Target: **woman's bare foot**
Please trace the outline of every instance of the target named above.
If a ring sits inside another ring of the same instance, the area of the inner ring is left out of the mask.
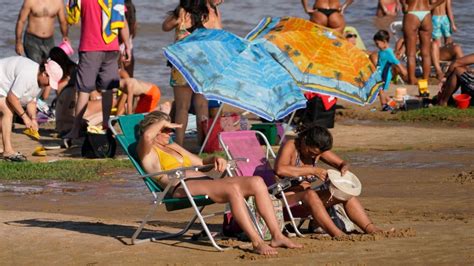
[[[283,235],[280,236],[274,237],[273,237],[270,244],[271,247],[284,247],[292,249],[301,248],[303,248],[303,245],[296,243],[292,241],[288,238]]]
[[[277,255],[278,253],[278,251],[274,248],[262,241],[255,245],[253,245],[254,251],[259,254],[262,255]]]
[[[379,228],[372,223],[371,223],[367,225],[364,231],[369,234],[377,233],[382,232],[394,232],[395,230],[395,228],[392,228],[388,230],[384,230],[380,228]]]

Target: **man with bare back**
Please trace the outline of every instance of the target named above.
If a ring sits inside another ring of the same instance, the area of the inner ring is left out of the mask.
[[[420,45],[420,49],[422,58],[423,78],[424,79],[428,80],[431,69],[431,38],[433,28],[431,16],[431,10],[432,10],[441,4],[446,0],[438,0],[434,1],[426,0],[400,0],[405,14],[403,21],[403,28],[406,50],[408,64],[407,64],[409,84],[416,84],[417,80],[415,75],[416,61],[416,48],[417,38],[419,35]]]
[[[63,40],[68,41],[68,27],[65,14],[65,8],[63,0],[24,0],[21,10],[20,10],[16,26],[16,44],[15,48],[18,55],[25,55],[29,58],[38,63],[47,58],[49,52],[54,46],[54,26],[55,18],[58,17]],[[26,22],[27,22],[26,31],[23,39],[22,37]]]
[[[312,9],[308,7],[308,0],[303,0],[301,1],[306,13],[310,14],[310,20],[315,23],[320,25],[334,29],[342,34],[345,27],[345,22],[343,14],[346,8],[351,4],[352,4],[353,0],[347,0],[341,5],[339,0],[316,0]]]

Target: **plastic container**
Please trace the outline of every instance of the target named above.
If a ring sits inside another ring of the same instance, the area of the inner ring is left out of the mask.
[[[457,108],[462,109],[467,109],[470,105],[471,96],[467,94],[459,94],[453,97],[456,103]]]
[[[420,79],[419,81],[418,79],[418,85],[419,95],[422,97],[429,97],[430,93],[428,87],[428,80],[424,79]]]
[[[70,55],[74,54],[74,50],[69,42],[65,41],[61,42],[58,46],[60,48],[69,56],[72,56]]]
[[[408,95],[407,94],[407,88],[401,87],[397,88],[396,87],[395,96],[395,100],[400,102],[404,100],[404,96]]]
[[[251,129],[252,130],[256,130],[262,132],[265,136],[271,145],[275,145],[277,141],[277,127],[275,123],[261,123],[257,124],[252,124]]]

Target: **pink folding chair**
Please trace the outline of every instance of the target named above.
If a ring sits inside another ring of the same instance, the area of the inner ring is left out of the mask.
[[[291,184],[288,179],[277,183],[274,172],[269,160],[277,158],[264,134],[258,131],[230,131],[228,132],[221,132],[219,136],[219,141],[229,159],[235,161],[234,173],[227,173],[231,176],[235,175],[240,176],[261,176],[269,189],[269,192],[280,197],[283,201],[288,219],[294,228],[295,233],[302,238],[303,236],[299,231],[292,213],[291,208],[296,206],[290,206],[284,194],[284,189],[288,188]],[[264,141],[264,149],[259,141],[259,137]],[[248,160],[238,160],[244,158]],[[307,218],[306,215],[303,219]]]

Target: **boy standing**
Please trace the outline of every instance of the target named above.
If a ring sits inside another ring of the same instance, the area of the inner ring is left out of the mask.
[[[382,111],[390,111],[394,109],[388,104],[390,98],[384,92],[389,89],[392,78],[392,66],[394,66],[397,72],[400,73],[403,79],[407,76],[407,72],[405,68],[396,57],[393,51],[390,47],[389,42],[390,37],[388,32],[384,30],[380,30],[375,34],[373,39],[376,45],[379,49],[378,55],[378,59],[376,64],[379,72],[381,73],[382,78],[385,82],[383,87],[379,93],[380,100],[382,107]]]
[[[438,79],[441,80],[444,76],[443,72],[440,65],[440,56],[441,38],[444,38],[444,42],[446,46],[453,45],[452,33],[458,31],[454,21],[454,16],[452,10],[452,0],[447,0],[443,3],[432,10],[432,22],[433,26],[432,37],[433,40],[432,45],[432,58],[433,64],[436,70]]]

